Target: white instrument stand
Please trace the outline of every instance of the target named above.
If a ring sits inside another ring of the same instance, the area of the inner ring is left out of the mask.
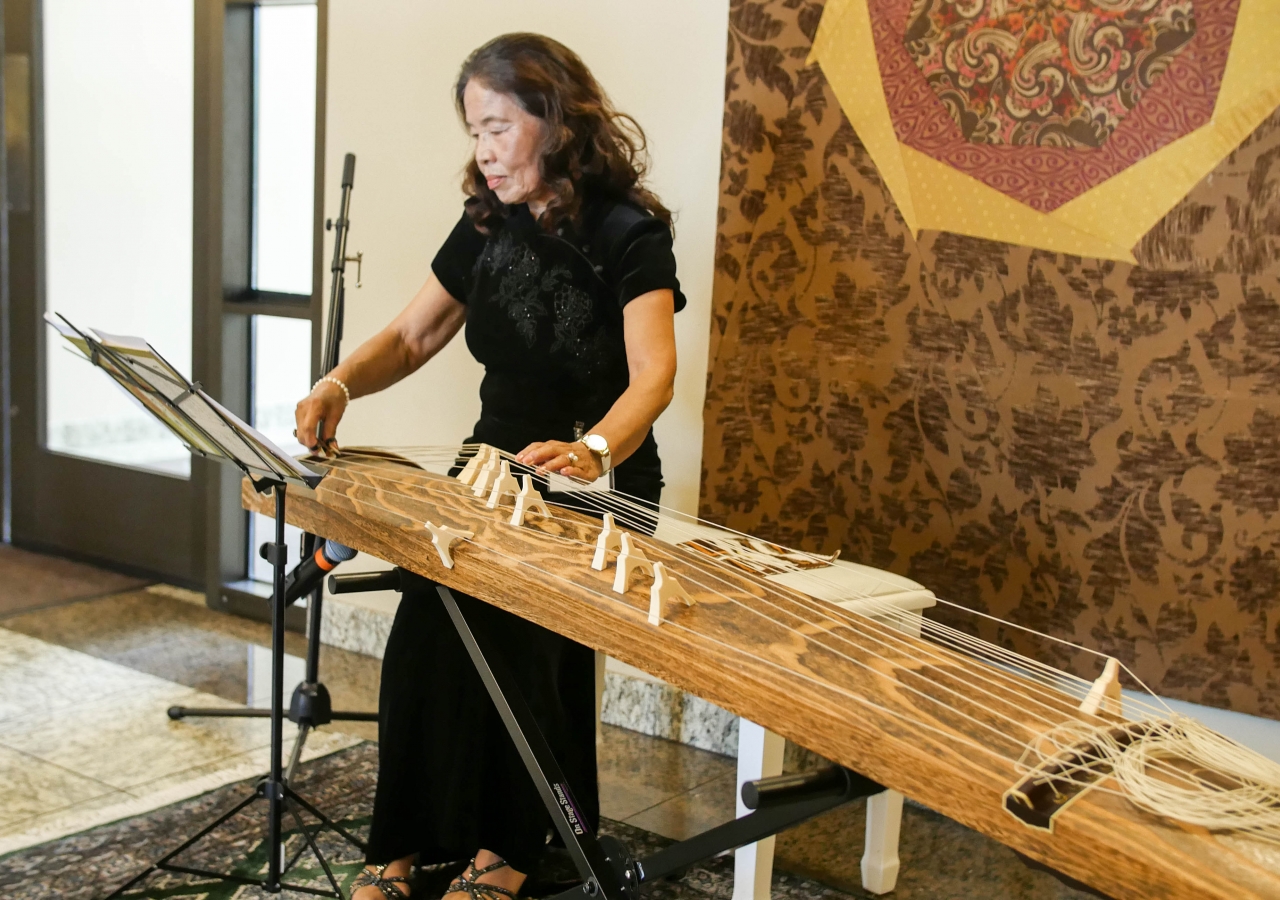
[[[895,887],[900,865],[898,850],[904,796],[896,791],[888,790],[867,799],[864,853],[861,862],[862,885],[867,891],[877,894],[889,893]]]
[[[867,804],[864,854],[861,861],[862,885],[868,891],[878,895],[894,890],[899,869],[898,847],[903,798],[899,792],[887,790],[868,798]],[[741,798],[742,785],[746,782],[781,774],[785,744],[784,738],[740,717],[738,750],[736,803],[738,818],[749,813]],[[735,871],[733,900],[770,900],[775,842],[775,836],[735,850]]]
[[[806,569],[768,577],[770,581],[849,610],[880,619],[887,605],[906,615],[889,618],[893,626],[912,636],[920,636],[921,612],[937,602],[933,594],[909,579],[856,563],[840,561],[816,574]],[[904,796],[890,789],[867,798],[864,853],[861,862],[862,887],[874,895],[893,891],[900,868],[898,849]],[[735,802],[738,819],[752,812],[743,805],[741,796],[743,783],[781,774],[786,740],[751,721],[740,718]],[[774,836],[735,850],[734,900],[770,900],[775,844]],[[666,526],[661,519],[654,537],[674,543],[687,540],[699,527],[682,522],[681,530],[664,533]],[[603,656],[597,655],[598,698],[603,690]],[[714,541],[723,535],[708,528],[707,537]]]
[[[744,718],[739,718],[737,773],[735,796],[737,818],[741,818],[751,812],[744,804],[742,797],[743,783],[782,774],[785,743],[784,738]],[[772,836],[754,844],[742,847],[735,851],[734,882],[733,900],[770,900],[776,836]]]

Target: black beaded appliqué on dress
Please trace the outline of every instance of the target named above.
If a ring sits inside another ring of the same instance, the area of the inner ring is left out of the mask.
[[[537,340],[537,320],[546,315],[547,311],[540,296],[548,278],[541,275],[541,265],[539,259],[527,245],[515,242],[510,233],[503,232],[487,244],[485,250],[477,260],[477,268],[484,267],[492,277],[502,271],[493,299],[507,313],[527,347],[532,348]]]
[[[608,354],[608,336],[599,329],[592,329],[595,319],[592,296],[574,285],[572,272],[566,264],[555,264],[544,272],[541,260],[528,244],[516,240],[510,232],[502,232],[489,242],[476,262],[476,271],[483,270],[497,282],[491,300],[505,311],[526,346],[532,350],[537,340],[538,322],[549,316],[544,297],[551,299],[551,321],[554,339],[549,348],[551,353],[563,352],[573,359],[580,376],[591,378],[604,368]]]

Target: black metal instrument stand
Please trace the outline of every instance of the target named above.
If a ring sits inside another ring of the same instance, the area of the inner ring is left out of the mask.
[[[607,836],[596,836],[582,819],[567,782],[501,654],[494,651],[482,629],[474,629],[449,588],[437,584],[437,590],[516,747],[529,772],[584,883],[554,896],[553,900],[580,900],[583,896],[612,900],[629,900],[639,897],[643,886],[722,853],[766,838],[851,800],[881,792],[884,787],[852,771],[837,766],[816,772],[765,779],[743,785],[743,800],[754,812],[666,848],[643,860],[635,860],[620,840]]]
[[[110,898],[123,897],[127,891],[157,871],[165,871],[260,887],[270,893],[288,890],[321,896],[344,897],[330,866],[316,843],[316,836],[325,828],[331,829],[349,843],[363,852],[365,844],[291,789],[286,779],[283,758],[283,681],[286,560],[285,527],[286,486],[283,482],[259,483],[255,486],[273,488],[275,501],[275,542],[266,545],[266,555],[273,566],[274,584],[271,613],[272,643],[271,710],[251,711],[268,715],[271,721],[270,772],[258,784],[253,794],[222,815],[111,894]],[[267,874],[261,878],[182,865],[175,859],[259,799],[267,801]],[[332,889],[328,891],[282,881],[302,855],[302,848],[289,860],[284,859],[283,821],[286,814],[290,817],[311,853],[323,868]],[[309,830],[298,810],[306,811],[319,823]]]

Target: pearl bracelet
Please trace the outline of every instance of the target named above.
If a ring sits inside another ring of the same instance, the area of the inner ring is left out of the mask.
[[[350,393],[348,387],[340,380],[331,376],[324,376],[313,385],[313,391],[322,383],[328,382],[337,385],[342,391],[349,406],[351,400]]]

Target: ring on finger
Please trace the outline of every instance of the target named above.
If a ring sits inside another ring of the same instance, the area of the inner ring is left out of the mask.
[[[579,462],[579,458],[575,452],[569,451],[567,454],[568,459],[575,465]]]

